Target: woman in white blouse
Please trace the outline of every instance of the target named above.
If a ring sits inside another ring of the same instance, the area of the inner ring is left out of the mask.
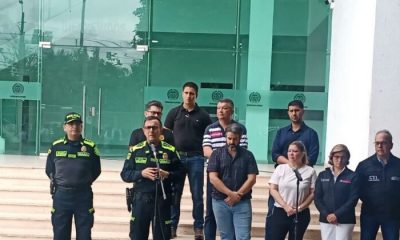
[[[294,221],[296,213],[297,183],[297,179],[295,172],[296,169],[303,180],[299,182],[298,209],[297,240],[301,240],[307,228],[310,221],[310,212],[308,207],[313,200],[316,178],[316,173],[314,169],[307,165],[307,156],[304,144],[300,141],[293,141],[288,148],[288,155],[289,163],[278,165],[271,177],[269,182],[270,186],[270,193],[275,201],[274,208],[271,216],[267,222],[269,228],[274,230],[271,234],[271,238],[265,240],[284,240],[288,232],[289,234],[289,240],[295,239],[295,225]]]

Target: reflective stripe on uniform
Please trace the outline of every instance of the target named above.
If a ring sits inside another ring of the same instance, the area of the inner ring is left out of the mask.
[[[146,164],[147,160],[147,158],[145,157],[135,157],[135,163],[142,164]]]

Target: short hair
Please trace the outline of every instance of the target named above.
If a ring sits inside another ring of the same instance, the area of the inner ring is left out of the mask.
[[[304,105],[302,101],[298,100],[292,100],[294,101],[290,101],[288,104],[288,108],[291,106],[296,106],[302,109],[304,109]]]
[[[152,100],[148,102],[145,106],[146,111],[150,109],[150,107],[154,106],[157,107],[161,109],[161,111],[163,110],[163,106],[161,102],[156,100]]]
[[[228,134],[226,133],[230,132],[236,135],[240,135],[238,136],[241,137],[243,133],[243,129],[242,128],[239,124],[235,123],[232,123],[227,126],[225,130],[225,134]]]
[[[234,104],[232,100],[228,98],[224,98],[222,99],[221,99],[217,102],[220,103],[226,103],[230,104],[232,109],[234,109]]]
[[[390,143],[393,143],[392,140],[393,142],[393,138],[392,135],[389,130],[383,129],[381,130],[380,130],[375,134],[375,138],[378,134],[381,134],[382,133],[387,135],[388,137],[388,141],[389,139]]]
[[[145,117],[143,124],[143,127],[147,121],[156,120],[159,122],[160,126],[161,129],[162,127],[162,123],[160,119],[158,117],[154,116],[147,116],[149,117]]]
[[[342,153],[341,152],[345,154],[346,159],[344,163],[347,165],[349,164],[349,160],[351,155],[350,156],[350,152],[346,145],[342,144],[336,144],[332,149],[329,155],[329,159],[328,163],[331,165],[333,165],[333,158],[334,154],[338,153]]]
[[[198,87],[196,83],[192,82],[187,82],[183,85],[182,90],[183,90],[187,87],[193,88],[195,90],[196,96],[197,98],[198,94]]]
[[[305,164],[307,164],[307,151],[305,146],[302,141],[293,141],[293,142],[289,144],[289,146],[292,145],[296,146],[300,151],[300,152],[304,153],[304,155],[302,159],[302,163]]]

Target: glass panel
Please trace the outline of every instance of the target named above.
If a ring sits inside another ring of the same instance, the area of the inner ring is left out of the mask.
[[[327,77],[327,56],[328,42],[329,18],[330,10],[323,2],[319,1],[298,0],[294,1],[280,0],[275,0],[274,14],[273,50],[272,57],[271,80],[270,89],[274,91],[294,91],[317,92],[326,92],[325,84]]]
[[[40,97],[39,91],[32,95],[32,89],[36,89],[40,87],[36,82],[35,86],[29,86],[29,83],[38,81],[37,76],[37,44],[32,44],[33,30],[37,24],[38,0],[24,2],[22,1],[5,0],[1,2],[0,13],[0,80],[3,84],[0,93],[0,153],[13,154],[37,154],[36,148],[37,128],[37,101]],[[8,90],[7,84],[12,86]]]
[[[0,100],[0,139],[1,137],[0,145],[4,144],[4,146],[0,146],[0,153],[13,154],[36,154],[36,142],[37,132],[36,128],[37,112],[37,101],[8,100]]]
[[[193,81],[201,85],[201,83],[228,83],[232,84],[233,82],[235,71],[234,73],[235,58],[232,52],[220,51],[183,50],[178,49],[174,50],[161,50],[155,49],[152,51],[151,66],[151,86],[176,86],[181,87],[183,83],[189,80]]]
[[[136,46],[147,42],[147,1],[140,0],[111,2],[107,1],[84,1],[70,1],[58,4],[46,4],[43,10],[46,14],[45,21],[45,32],[51,33],[52,49],[43,49],[43,90],[42,113],[43,117],[41,151],[45,151],[53,139],[63,136],[62,125],[63,116],[68,112],[75,111],[82,113],[84,117],[84,136],[93,140],[99,145],[102,156],[121,156],[125,155],[131,131],[135,126],[141,125],[141,119],[136,117],[143,114],[143,90],[147,80],[147,53],[136,51]]]

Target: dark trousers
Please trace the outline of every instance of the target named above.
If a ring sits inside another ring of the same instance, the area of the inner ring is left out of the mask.
[[[365,214],[361,214],[360,219],[361,235],[360,239],[363,240],[375,240],[379,227],[381,227],[382,235],[384,240],[398,240],[399,238],[400,221],[397,219],[380,219],[379,217],[373,216],[366,216]]]
[[[273,197],[269,194],[269,197],[267,202],[268,208],[267,217],[266,217],[265,234],[265,239],[271,239],[271,234],[273,230],[270,224],[267,224],[268,220],[272,215],[274,209],[274,205],[275,201]]]
[[[53,208],[51,217],[53,228],[54,240],[71,240],[71,235],[72,219],[74,216],[76,232],[76,240],[91,240],[91,229],[93,226],[94,221],[93,194],[91,189],[81,190],[73,190],[57,189],[53,196]]]
[[[272,211],[271,216],[267,218],[266,223],[266,228],[273,229],[269,234],[265,236],[265,240],[284,240],[288,232],[289,234],[288,240],[292,240],[296,238],[294,238],[295,228],[294,220],[296,215],[293,215],[288,217],[284,209],[278,207],[274,207]],[[302,240],[305,232],[307,228],[310,221],[310,213],[309,209],[306,209],[298,213],[297,236],[297,240]]]
[[[213,210],[212,203],[212,195],[211,197],[212,189],[212,185],[209,178],[209,174],[207,172],[207,183],[206,202],[206,212],[204,226],[204,235],[206,240],[215,240],[216,238],[216,234],[217,226]]]
[[[152,227],[154,240],[165,240],[170,239],[171,220],[170,217],[170,199],[169,195],[165,201],[159,194],[156,204],[154,193],[135,193],[135,197],[133,203],[131,219],[130,224],[130,231],[129,235],[131,240],[147,240],[149,235],[149,230],[150,222]],[[156,218],[154,223],[154,213]]]

